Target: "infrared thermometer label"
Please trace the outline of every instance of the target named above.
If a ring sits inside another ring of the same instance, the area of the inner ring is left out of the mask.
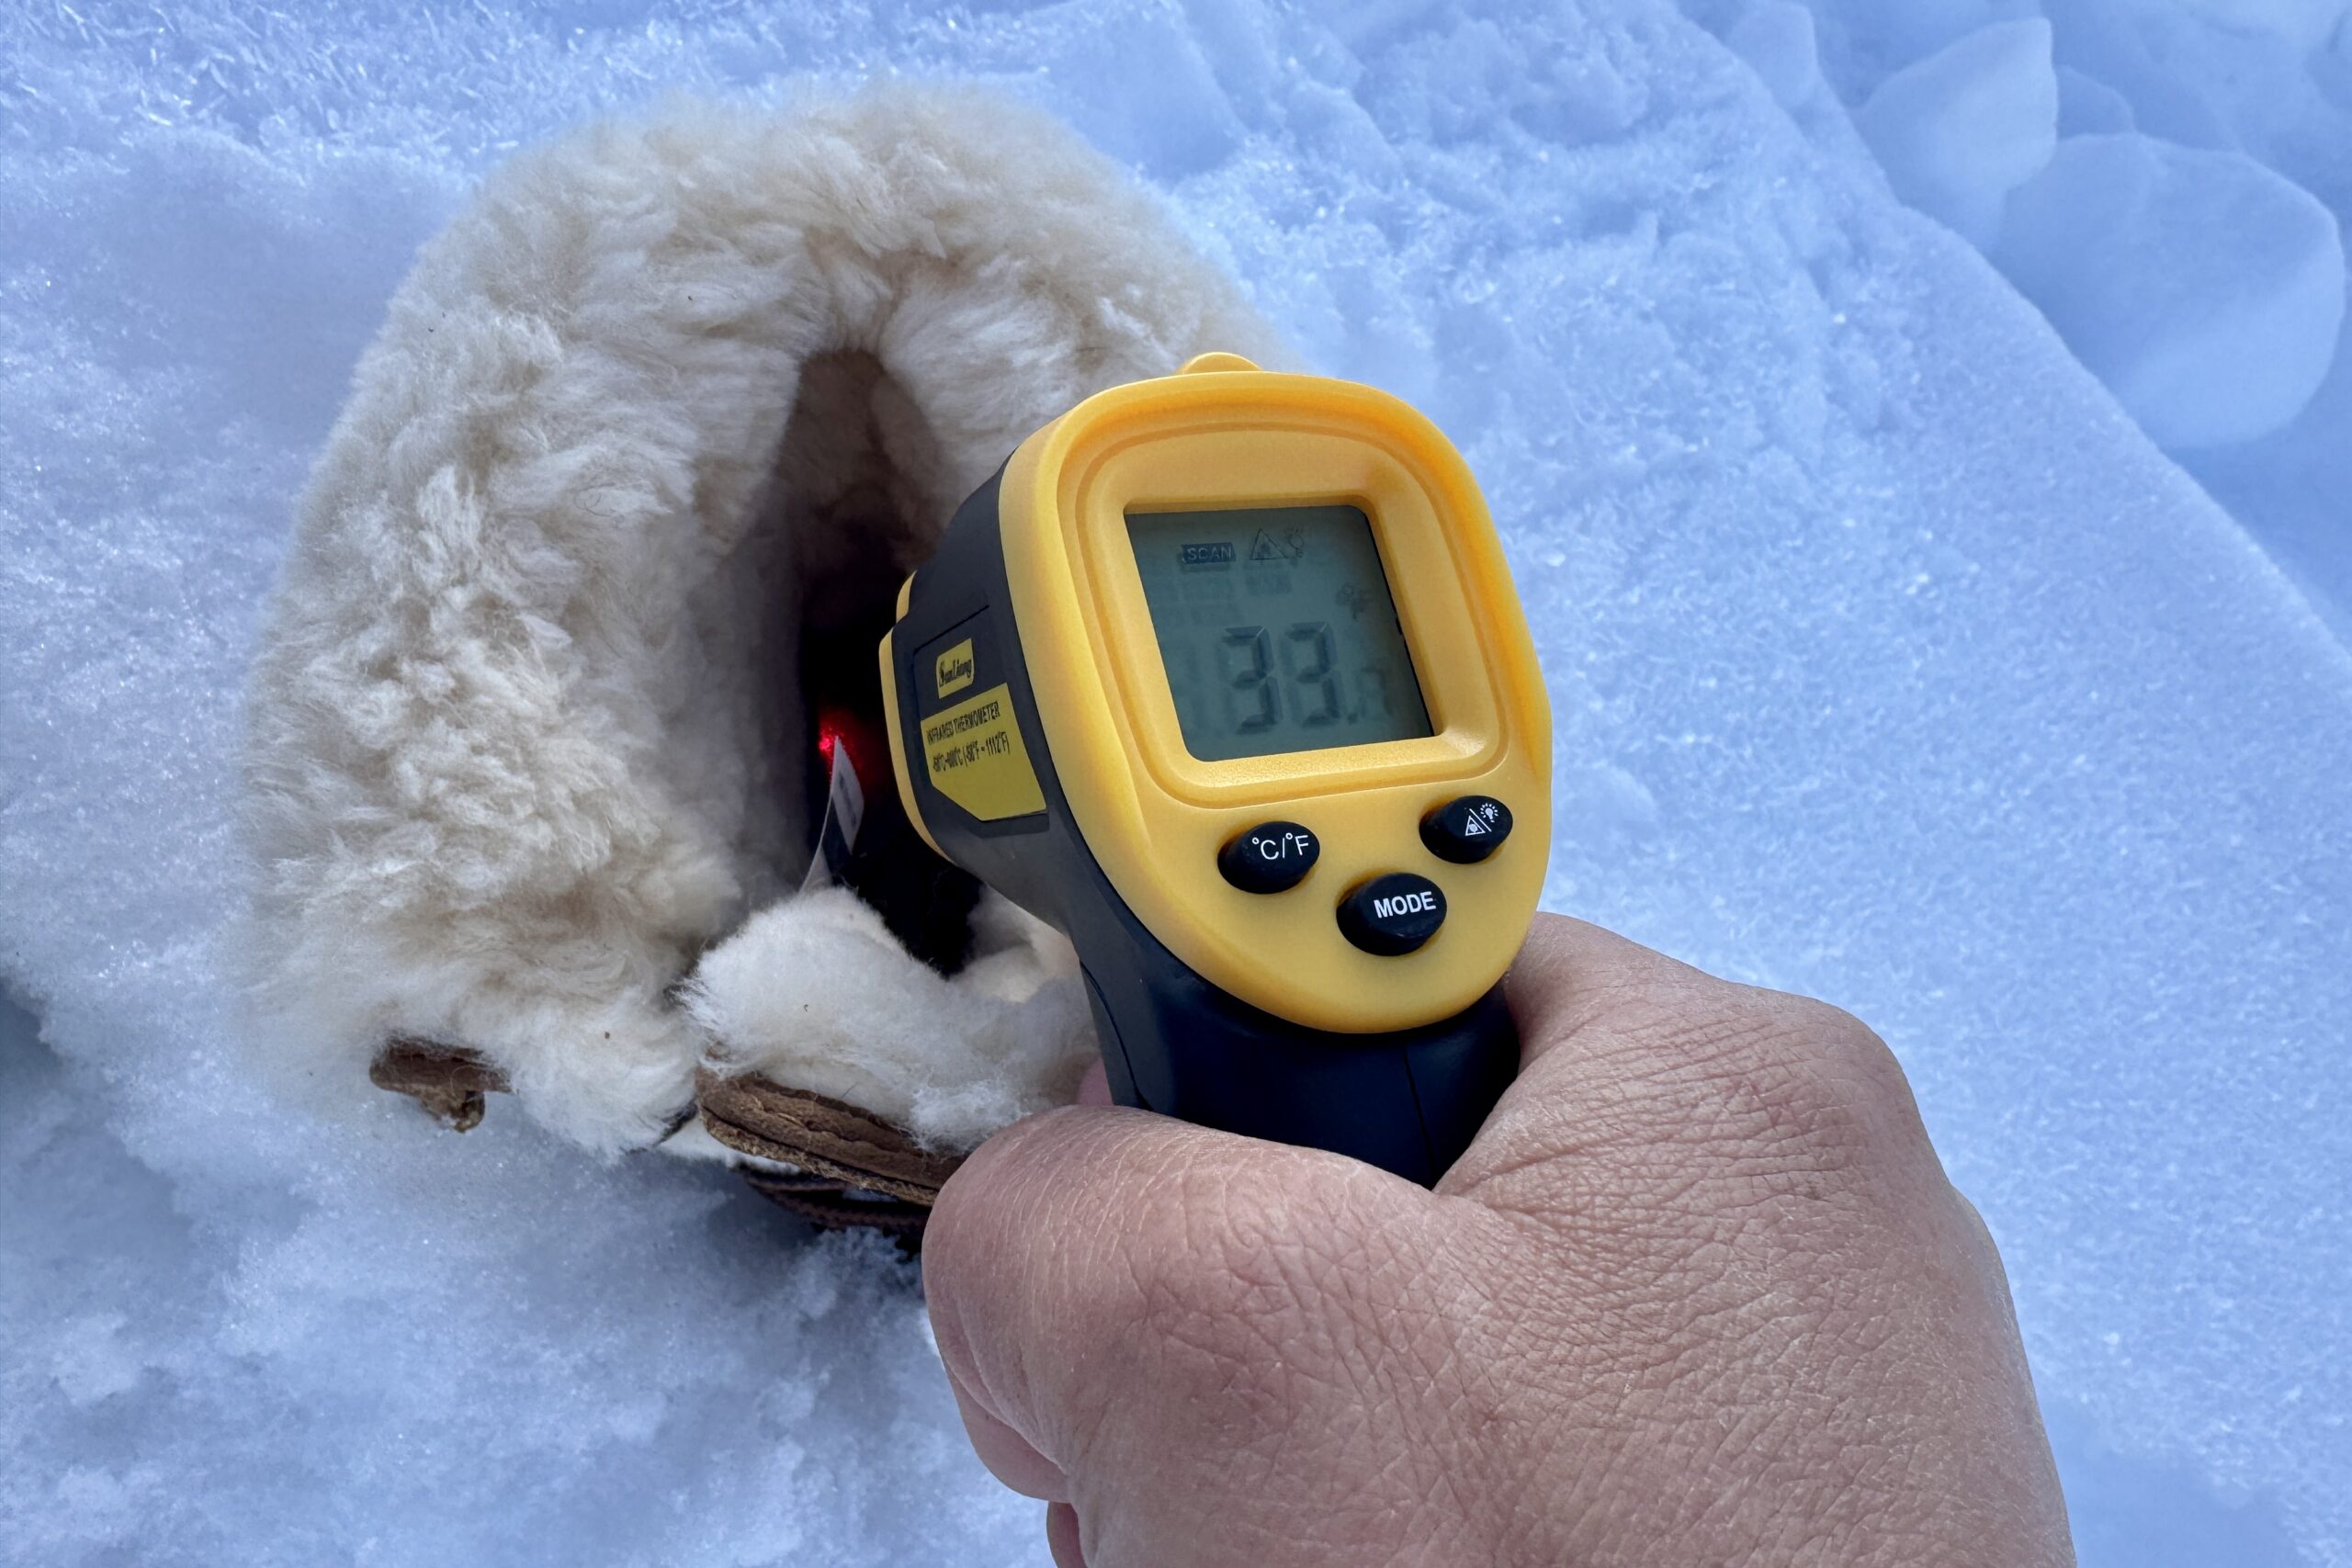
[[[926,647],[922,655],[932,671],[934,700],[960,695],[963,699],[922,714],[919,720],[924,770],[938,792],[979,821],[1000,821],[1044,812],[1045,797],[1012,701],[1011,689],[987,629],[969,621]],[[967,696],[962,694],[985,679],[994,683]]]

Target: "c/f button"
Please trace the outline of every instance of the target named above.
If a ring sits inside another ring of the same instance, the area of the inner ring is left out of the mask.
[[[1305,878],[1319,857],[1319,840],[1311,830],[1294,821],[1274,820],[1258,824],[1228,840],[1217,856],[1217,867],[1227,882],[1247,893],[1267,894],[1287,891]]]

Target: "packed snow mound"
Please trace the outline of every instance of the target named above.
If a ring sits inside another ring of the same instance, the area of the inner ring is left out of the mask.
[[[2315,197],[2243,154],[2187,150],[2138,133],[2070,137],[2042,172],[2016,191],[1994,259],[2157,441],[2178,450],[2246,441],[2285,426],[2310,402],[2333,361],[2346,310],[2346,256],[2337,220]]]
[[[2352,8],[2347,0],[1946,0],[1893,6],[1871,0],[1812,0],[1806,14],[1826,77],[1898,196],[1967,237],[2044,309],[2070,344],[2158,442],[2183,455],[2248,444],[2298,425],[2333,371],[2352,381],[2352,354],[2345,353],[2341,228],[2352,210]],[[1785,85],[1804,79],[1784,0],[1683,0],[1792,107]],[[2273,537],[2302,532],[2296,517],[2344,485],[2320,484],[2293,498],[2234,481],[2254,525]],[[2290,558],[2335,598],[2352,598],[2352,567],[2312,562],[2298,539]],[[2352,431],[2300,431],[2343,452],[2329,471],[2352,482]],[[1812,116],[1814,134],[1834,147],[1843,128]],[[2123,146],[2074,143],[2138,133]],[[2022,204],[2024,232],[2003,238]]]
[[[2342,28],[2347,17],[2352,17],[2352,0],[2182,0],[2182,9],[2206,17],[2233,30],[2270,35],[2296,51],[2316,51],[2333,41],[2343,48]]]
[[[225,810],[235,694],[305,470],[413,252],[508,150],[671,89],[771,98],[797,73],[980,76],[1025,93],[1136,167],[1317,366],[1415,400],[1464,448],[1504,532],[1554,695],[1560,799],[1549,901],[1724,973],[1823,994],[1871,1020],[1903,1055],[1947,1164],[2000,1238],[2093,1568],[2277,1568],[2342,1562],[2352,1538],[2352,1369],[2339,1354],[2352,1287],[2352,1106],[2339,1046],[2352,1032],[2352,662],[2240,528],[2154,446],[2030,306],[1957,237],[1898,206],[1838,104],[2017,8],[1862,5],[1910,34],[1870,62],[1847,16],[1814,10],[1824,81],[1785,109],[1741,56],[1650,0],[1487,7],[1434,0],[1318,14],[1246,0],[1102,0],[1019,8],[553,0],[537,11],[447,0],[269,13],[212,0],[85,0],[0,13],[0,1562],[1041,1563],[1037,1515],[972,1461],[924,1335],[915,1271],[880,1244],[816,1240],[717,1173],[639,1158],[596,1166],[507,1113],[458,1138],[393,1100],[328,1126],[264,1100],[242,1076],[212,936],[238,897]],[[2208,118],[2308,189],[2325,194],[2343,125],[2318,117],[2333,44],[2247,108],[2199,80]],[[2142,130],[2184,143],[2155,91],[2086,56],[2087,39],[2173,14],[2088,1],[2055,21],[2056,60],[2128,95]],[[2298,423],[2242,457],[2345,411],[2342,361]],[[2315,494],[2339,458],[2298,446]]]
[[[2006,197],[2048,164],[2056,142],[2060,91],[2052,62],[2052,32],[2047,19],[2037,17],[1991,25],[1893,74],[1876,89],[1857,112],[1857,122],[1898,195],[1984,248],[1999,234]]]
[[[1812,13],[1795,0],[1759,0],[1733,25],[1724,39],[1755,71],[1779,103],[1792,108],[1807,102],[1823,85]]]
[[[1861,113],[1890,84],[1994,28],[2048,21],[2061,139],[2138,132],[2172,147],[2243,156],[2310,195],[2333,213],[2339,231],[2352,222],[2352,0],[1937,0],[1931,5],[1886,5],[1878,0],[1807,0],[1802,28],[1788,14],[1795,0],[1681,0],[1682,7],[1742,55],[1812,139],[1836,157],[1852,151]],[[2202,395],[2184,394],[2211,416],[2147,424],[2306,590],[2340,640],[2352,648],[2352,528],[2341,501],[2352,487],[2352,325],[2338,328],[2332,350],[2323,331],[2324,247],[2312,246],[2300,292],[2270,272],[2272,304],[2300,303],[2312,330],[2290,349],[2287,370],[2262,364],[2244,403],[2218,412],[2211,405],[2250,389],[2223,376]],[[2157,293],[2196,293],[2199,311],[2211,308],[2216,282],[2203,257],[2238,253],[2244,238],[2223,225],[2180,229],[2159,254],[2135,253],[2124,276],[2142,286],[2120,313]],[[1909,143],[1928,133],[1899,119],[1893,98],[1878,103],[1878,139],[1891,181],[1909,184],[1914,200],[1954,222],[1953,209],[1905,171]],[[2140,321],[2143,344],[2119,344],[2112,363],[2132,368],[2172,363],[2177,322]],[[2291,393],[2309,375],[2300,366],[2332,353],[2314,390],[2298,408]],[[2152,400],[2140,383],[2109,385],[2135,412]],[[1818,51],[1810,69],[1830,90],[1805,85],[1809,64],[1796,54],[1801,40]],[[2266,199],[2282,210],[2291,204],[2272,188]]]
[[[2120,93],[2096,78],[2070,66],[2060,66],[2054,73],[2059,90],[2058,133],[2065,137],[2134,130],[2134,116],[2130,101]]]

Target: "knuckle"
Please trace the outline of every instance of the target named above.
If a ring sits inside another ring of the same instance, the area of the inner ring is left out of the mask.
[[[1775,1025],[1770,1033],[1797,1091],[1815,1101],[1846,1109],[1874,1120],[1911,1113],[1914,1105],[1908,1083],[1892,1050],[1875,1032],[1844,1010],[1808,998],[1776,996],[1771,1004]]]
[[[1815,999],[1784,993],[1710,984],[1700,995],[1634,993],[1617,998],[1601,1027],[1654,1088],[1665,1088],[1679,1122],[1675,1142],[1699,1142],[1747,1157],[1774,1156],[1815,1165],[1848,1166],[1897,1147],[1918,1127],[1916,1108],[1900,1066],[1881,1038],[1850,1013]]]
[[[1851,1013],[1809,998],[1741,986],[1686,971],[1675,976],[1643,975],[1586,990],[1580,1006],[1558,1025],[1575,1043],[1540,1059],[1537,1081],[1546,1093],[1523,1093],[1473,1180],[1492,1202],[1545,1202],[1582,1190],[1608,1169],[1619,1172],[1641,1193],[1674,1193],[1669,1208],[1790,1190],[1860,1198],[1938,1168],[1905,1077],[1886,1043]]]
[[[1847,1011],[1810,998],[1765,992],[1754,1003],[1746,1067],[1738,1084],[1758,1135],[1768,1144],[1804,1150],[1844,1168],[1908,1159],[1928,1148],[1910,1087],[1893,1052],[1874,1032]]]

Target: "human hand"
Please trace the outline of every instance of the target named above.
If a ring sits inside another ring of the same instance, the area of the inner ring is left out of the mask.
[[[1523,1073],[1434,1193],[1345,1157],[1238,1138],[1138,1111],[1079,1106],[1029,1119],[987,1143],[944,1187],[926,1238],[925,1283],[939,1346],[976,1450],[1005,1484],[1048,1502],[1047,1538],[1061,1568],[1407,1563],[1507,1565],[1941,1564],[2014,1568],[2072,1562],[2063,1507],[1996,1249],[1973,1210],[1948,1183],[1893,1055],[1853,1018],[1815,1001],[1723,982],[1586,924],[1541,916],[1507,986],[1523,1041]]]

